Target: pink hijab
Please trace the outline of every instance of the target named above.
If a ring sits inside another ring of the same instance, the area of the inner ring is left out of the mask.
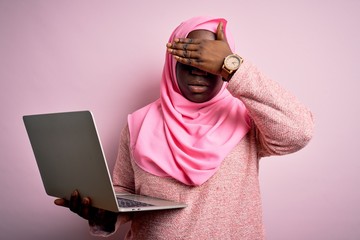
[[[212,99],[203,103],[193,103],[182,96],[177,84],[176,73],[176,61],[172,55],[167,53],[160,87],[160,98],[154,102],[136,111],[128,116],[128,122],[130,134],[130,145],[132,156],[139,167],[154,175],[162,177],[171,177],[187,185],[200,185],[207,181],[219,168],[222,162],[232,149],[243,137],[249,130],[249,118],[244,104],[238,99],[233,97],[228,91],[225,82],[219,93]],[[230,46],[232,46],[232,42],[226,30],[226,20],[221,18],[195,17],[180,24],[174,31],[170,37],[169,42],[178,37],[185,37],[192,31],[196,29],[210,30],[215,33],[219,22],[223,21],[224,31]]]

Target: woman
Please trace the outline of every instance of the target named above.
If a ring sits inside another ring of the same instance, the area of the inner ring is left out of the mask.
[[[226,20],[203,17],[195,17],[184,22],[175,29],[169,40],[161,84],[161,98],[129,115],[128,124],[122,132],[118,156],[112,176],[116,192],[133,192],[187,203],[189,207],[179,210],[171,210],[119,215],[91,207],[91,199],[82,197],[75,190],[69,202],[62,199],[55,200],[55,204],[67,207],[89,221],[92,233],[100,235],[112,234],[121,224],[131,220],[132,224],[126,239],[264,239],[261,203],[258,175],[260,158],[267,156],[288,154],[299,150],[308,143],[312,135],[313,123],[311,113],[290,94],[258,71],[256,67],[236,54],[231,37],[226,30]]]

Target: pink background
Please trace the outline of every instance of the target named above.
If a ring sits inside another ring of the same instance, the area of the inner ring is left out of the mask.
[[[166,42],[173,28],[183,20],[196,15],[220,16],[227,18],[237,44],[237,52],[257,65],[266,74],[279,82],[312,109],[317,122],[314,138],[306,148],[297,153],[282,157],[271,157],[261,161],[260,175],[266,233],[269,240],[338,239],[360,239],[360,193],[358,185],[360,181],[359,134],[359,114],[360,2],[355,0],[311,1],[249,1],[233,0],[211,1],[78,1],[40,1],[0,0],[0,163],[0,187],[1,191],[0,218],[0,239],[96,239],[89,236],[87,223],[67,210],[53,205],[53,199],[45,194],[31,148],[22,121],[23,114],[90,109],[94,113],[109,164],[112,169],[115,159],[120,129],[124,126],[127,114],[157,98]],[[110,239],[121,238],[128,226],[123,226],[120,232]]]

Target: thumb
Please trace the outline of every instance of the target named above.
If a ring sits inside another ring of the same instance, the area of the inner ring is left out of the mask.
[[[225,34],[223,30],[223,22],[220,22],[217,27],[216,38],[216,40],[224,41],[226,42],[227,40]]]

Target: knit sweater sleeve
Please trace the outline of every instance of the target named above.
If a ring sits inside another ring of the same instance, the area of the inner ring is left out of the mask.
[[[119,193],[123,192],[128,193],[135,193],[135,187],[134,174],[133,169],[131,164],[130,145],[129,129],[127,125],[122,129],[120,140],[117,157],[113,171],[113,183],[115,192]]]
[[[239,70],[234,74],[227,87],[232,94],[243,102],[247,109],[256,131],[257,135],[257,141],[259,157],[274,155],[282,155],[295,152],[306,146],[312,137],[314,124],[311,112],[291,94],[283,88],[276,82],[270,79],[259,71],[258,68],[245,60]]]

